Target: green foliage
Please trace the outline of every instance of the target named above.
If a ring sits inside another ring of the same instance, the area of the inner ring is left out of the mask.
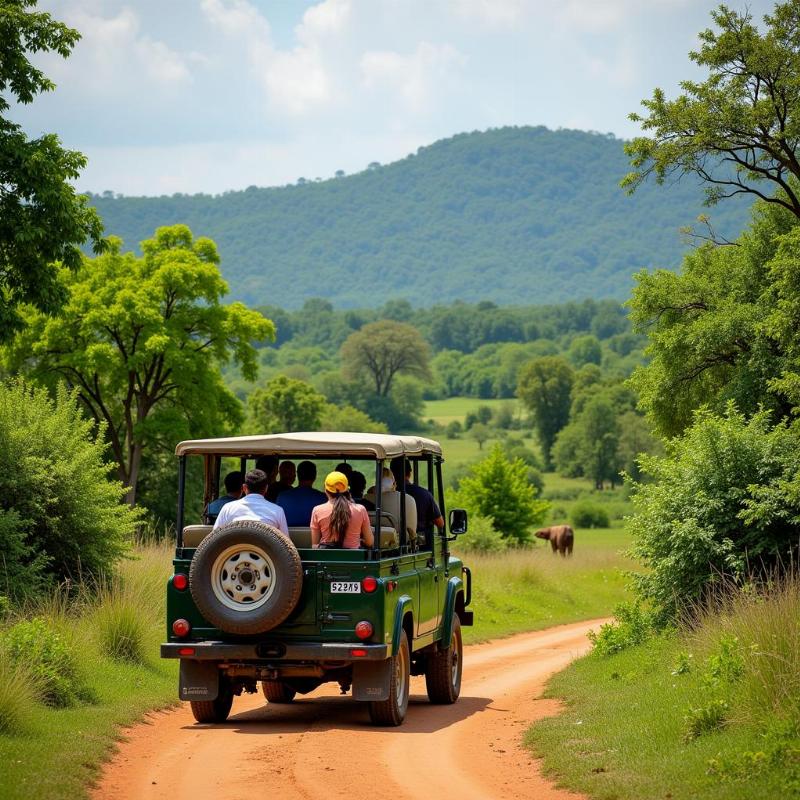
[[[700,33],[700,48],[689,57],[709,74],[704,81],[681,82],[683,94],[669,102],[661,89],[655,89],[652,99],[642,101],[648,115],[631,114],[631,119],[653,135],[636,138],[625,147],[634,169],[622,183],[632,191],[638,188],[653,174],[659,183],[688,174],[697,175],[704,183],[708,204],[744,192],[764,198],[800,216],[800,198],[797,194],[800,167],[795,156],[800,109],[800,87],[796,79],[800,65],[800,46],[796,34],[800,19],[800,8],[792,1],[778,3],[771,14],[764,16],[765,30],[759,31],[749,10],[738,12],[723,5],[710,13],[718,31],[708,29]]]
[[[530,361],[520,370],[517,394],[530,411],[540,442],[546,466],[551,464],[551,452],[556,436],[569,420],[571,391],[574,377],[573,370],[563,358],[547,356]]]
[[[345,375],[353,379],[360,379],[372,384],[376,396],[383,398],[389,395],[395,378],[400,375],[408,375],[427,380],[431,379],[429,346],[412,325],[387,319],[367,324],[358,331],[351,334],[342,346],[341,354]]]
[[[384,423],[374,421],[365,413],[349,405],[337,406],[327,402],[323,407],[319,429],[326,431],[342,431],[387,433],[388,429]]]
[[[600,342],[594,335],[588,335],[575,338],[569,348],[568,353],[568,357],[573,364],[577,367],[589,364],[600,365],[602,358],[602,350]]]
[[[44,703],[53,707],[68,707],[83,702],[92,702],[93,696],[80,673],[75,655],[61,634],[50,627],[45,619],[37,618],[19,622],[2,634],[2,643],[13,665],[24,668]]]
[[[264,388],[254,390],[248,401],[249,411],[249,426],[253,433],[268,433],[308,431],[318,430],[325,404],[325,397],[308,384],[283,375],[279,375],[268,381]]]
[[[13,662],[0,641],[0,734],[11,735],[18,735],[26,732],[30,725],[33,707],[38,698],[34,682],[26,670],[24,664]]]
[[[97,634],[102,652],[112,660],[140,663],[145,663],[145,646],[147,635],[147,620],[142,617],[142,605],[137,603],[120,591],[120,586],[116,585],[110,589],[103,590],[98,597],[94,620]]]
[[[490,519],[494,528],[504,537],[519,543],[525,542],[528,538],[530,530],[544,520],[550,508],[549,502],[536,499],[536,491],[527,479],[526,463],[518,459],[511,461],[505,455],[501,446],[497,444],[491,449],[486,457],[472,465],[468,474],[460,480],[458,491],[453,501],[454,505],[468,509],[474,515]]]
[[[712,699],[701,705],[689,707],[686,717],[686,730],[685,737],[686,741],[691,741],[703,735],[719,730],[724,724],[729,713],[730,707],[727,701],[718,698]]]
[[[64,268],[59,275],[70,293],[61,315],[53,318],[32,312],[28,327],[15,337],[9,365],[51,383],[62,380],[77,388],[80,401],[94,420],[104,423],[120,479],[129,487],[128,500],[134,503],[144,447],[173,449],[175,440],[194,433],[205,436],[223,434],[242,421],[240,404],[222,384],[218,364],[232,361],[241,364],[245,376],[255,376],[255,351],[250,341],[272,337],[273,325],[238,302],[226,307],[219,302],[228,289],[219,272],[219,256],[212,240],[194,237],[185,225],[159,228],[154,237],[142,243],[143,258],[121,253],[117,241],[110,252],[93,260],[86,259],[74,275]]]
[[[619,604],[614,611],[615,621],[601,625],[599,631],[590,631],[588,636],[593,646],[593,652],[600,656],[609,656],[640,644],[645,641],[652,635],[654,621],[653,614],[642,606],[641,602]]]
[[[603,506],[588,500],[581,500],[574,505],[570,514],[570,518],[573,526],[583,528],[610,528],[610,520],[608,512]]]
[[[253,305],[268,301],[294,310],[323,289],[327,299],[339,308],[365,308],[370,293],[386,298],[406,298],[416,307],[461,300],[503,303],[554,303],[586,297],[628,297],[631,274],[643,264],[671,265],[679,261],[683,246],[676,233],[702,210],[702,193],[693,180],[676,183],[667,194],[655,186],[642,186],[634,203],[620,191],[617,183],[628,167],[621,140],[605,135],[527,127],[508,127],[487,132],[462,134],[423,148],[398,162],[339,179],[301,185],[230,192],[217,197],[198,195],[128,198],[92,196],[109,230],[129,242],[139,242],[166,220],[180,220],[212,237],[225,255],[225,271],[237,298]],[[746,204],[729,203],[715,211],[714,227],[724,236],[734,237],[745,223]],[[461,350],[462,330],[471,328],[474,308],[466,307],[453,313],[463,321],[463,328],[451,318],[441,323],[442,335],[453,343],[434,347]],[[491,309],[484,315],[487,334],[504,337],[514,326]],[[522,323],[523,328],[541,325],[538,311]],[[317,320],[309,314],[309,328]]]
[[[18,599],[37,593],[48,583],[110,571],[123,554],[139,515],[119,502],[124,495],[123,486],[108,479],[110,465],[106,460],[106,446],[90,421],[82,415],[77,397],[60,388],[52,399],[45,390],[28,387],[22,382],[0,383],[0,543],[3,547],[2,592]]]
[[[501,553],[508,549],[509,543],[508,539],[495,529],[491,518],[474,515],[469,518],[468,533],[458,538],[458,547],[460,551],[472,553]]]
[[[89,207],[86,198],[76,194],[73,184],[87,163],[82,153],[63,149],[56,134],[46,134],[30,140],[21,127],[6,117],[13,103],[29,104],[42,92],[51,91],[56,87],[29,58],[30,54],[51,53],[67,58],[80,37],[78,32],[55,20],[47,13],[29,10],[35,3],[24,0],[0,0],[0,186],[4,187],[0,195],[0,340],[7,339],[24,325],[25,312],[21,313],[20,306],[29,305],[45,313],[55,312],[63,303],[66,296],[53,263],[59,263],[68,269],[77,269],[81,262],[81,246],[89,239],[97,252],[103,248],[102,226],[96,211]]]
[[[634,514],[628,520],[634,539],[633,552],[649,570],[635,578],[641,596],[650,599],[665,619],[673,616],[682,606],[700,599],[722,573],[741,581],[754,572],[791,560],[790,554],[800,535],[800,496],[791,491],[782,493],[774,487],[795,486],[800,466],[797,433],[783,425],[771,429],[766,412],[757,413],[749,421],[731,407],[723,418],[706,411],[699,412],[685,436],[667,443],[666,455],[645,457],[642,462],[643,473],[651,479],[648,483],[633,483]]]
[[[482,450],[484,443],[490,438],[491,432],[487,426],[481,422],[477,422],[469,428],[469,434],[478,444],[480,450]]]

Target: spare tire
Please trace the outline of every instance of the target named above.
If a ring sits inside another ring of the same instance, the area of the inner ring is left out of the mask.
[[[192,598],[203,617],[219,629],[232,634],[249,635],[263,633],[281,624],[297,605],[302,589],[303,573],[300,555],[290,539],[266,523],[249,520],[239,520],[220,527],[205,538],[197,548],[190,568],[189,583]]]

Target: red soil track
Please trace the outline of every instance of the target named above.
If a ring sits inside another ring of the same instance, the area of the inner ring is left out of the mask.
[[[350,799],[376,792],[394,800],[415,800],[424,798],[562,800],[579,796],[557,789],[540,775],[537,762],[520,743],[530,722],[558,712],[558,702],[538,698],[547,679],[589,648],[586,633],[602,620],[561,626],[466,648],[461,699],[452,706],[431,706],[427,701],[423,678],[412,678],[412,697],[404,726],[392,729],[371,727],[365,706],[339,694],[337,685],[329,684],[289,705],[268,705],[261,694],[236,697],[229,722],[216,726],[195,724],[188,706],[149,715],[145,722],[127,730],[118,752],[106,767],[92,796],[97,800],[237,800],[260,797]]]

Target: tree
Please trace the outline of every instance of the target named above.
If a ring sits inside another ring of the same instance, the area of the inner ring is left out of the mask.
[[[552,466],[551,453],[556,436],[569,420],[571,390],[573,382],[573,371],[569,364],[560,356],[546,356],[532,360],[520,369],[517,394],[530,411],[538,434],[546,467]]]
[[[490,431],[487,425],[481,422],[477,422],[470,427],[470,435],[478,444],[480,450],[482,450],[484,444],[490,437]]]
[[[365,377],[373,382],[376,396],[388,397],[395,377],[400,374],[413,376],[425,380],[431,380],[429,347],[418,331],[410,324],[388,320],[384,320],[368,324],[350,335],[343,345],[341,351],[345,373],[352,378]]]
[[[326,431],[364,432],[383,433],[389,433],[385,423],[374,421],[365,413],[348,404],[342,406],[326,403],[323,409],[319,429]]]
[[[254,432],[262,433],[308,431],[313,431],[319,429],[321,417],[326,404],[325,397],[306,382],[282,375],[278,375],[269,381],[264,388],[253,390],[248,402],[250,418],[250,426]]]
[[[577,367],[590,364],[595,365],[600,365],[602,358],[602,348],[598,339],[592,335],[575,337],[568,350],[568,356],[571,362]]]
[[[455,506],[462,506],[474,514],[491,519],[493,526],[505,538],[521,543],[528,540],[530,529],[543,521],[550,509],[550,503],[536,498],[537,491],[527,480],[527,466],[521,459],[509,460],[505,455],[501,445],[495,444],[486,457],[472,466],[468,474],[460,481],[458,491],[453,500]]]
[[[110,252],[93,259],[86,259],[75,274],[64,268],[59,274],[69,294],[61,315],[50,319],[41,313],[31,313],[28,328],[18,333],[10,352],[12,366],[45,381],[63,380],[78,392],[78,397],[94,420],[104,425],[118,469],[118,477],[128,488],[128,503],[134,504],[144,448],[162,443],[171,448],[180,434],[221,434],[241,422],[241,405],[222,383],[218,365],[231,361],[240,364],[245,378],[254,379],[256,369],[254,341],[274,336],[273,323],[238,302],[227,306],[220,303],[228,288],[219,271],[217,248],[209,238],[194,239],[187,226],[160,227],[153,238],[142,243],[143,258],[121,251],[121,242],[114,240]]]
[[[800,134],[800,36],[800,6],[792,0],[777,4],[772,14],[764,17],[766,28],[762,34],[754,24],[749,10],[739,14],[723,5],[710,14],[719,31],[708,29],[700,33],[700,50],[690,53],[690,59],[710,73],[704,82],[682,82],[683,94],[669,102],[660,88],[655,90],[651,99],[643,102],[647,115],[629,115],[653,136],[637,137],[625,147],[634,169],[621,183],[632,192],[652,175],[662,184],[669,177],[690,174],[699,176],[704,183],[708,204],[716,203],[719,199],[745,193],[782,207],[800,218],[800,162],[796,155]]]
[[[104,248],[101,221],[95,210],[88,206],[86,197],[77,195],[71,182],[77,179],[87,161],[81,153],[63,149],[56,134],[46,134],[36,139],[29,139],[20,126],[6,118],[11,106],[8,94],[19,104],[30,104],[38,94],[52,90],[56,87],[28,58],[29,53],[54,52],[66,59],[80,37],[79,33],[56,21],[47,13],[28,11],[36,0],[0,0],[0,340],[6,340],[25,324],[18,307],[25,304],[46,313],[57,311],[65,301],[66,293],[58,277],[56,262],[73,271],[81,264],[81,246],[89,239],[97,253]]]
[[[618,443],[618,461],[625,474],[634,480],[638,480],[642,477],[638,459],[643,455],[650,455],[662,452],[659,440],[654,437],[646,420],[639,414],[632,410],[624,413],[618,417],[618,422],[620,431]]]

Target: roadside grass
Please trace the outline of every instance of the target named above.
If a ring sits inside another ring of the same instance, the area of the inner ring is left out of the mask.
[[[463,554],[464,563],[471,569],[473,578],[473,594],[472,607],[475,611],[475,626],[464,629],[465,642],[472,643],[524,631],[537,630],[555,625],[611,615],[616,605],[630,598],[624,572],[634,564],[622,554],[629,544],[629,537],[621,528],[597,530],[576,530],[574,555],[566,559],[552,553],[548,543],[535,544],[528,548],[511,550],[495,555]],[[458,553],[457,540],[452,549]]]
[[[134,558],[122,564],[119,578],[94,596],[83,590],[69,594],[61,591],[35,606],[24,609],[24,617],[41,617],[69,642],[93,697],[91,702],[54,710],[33,701],[31,681],[22,681],[12,700],[21,705],[21,722],[16,731],[0,731],[0,797],[5,799],[54,800],[84,796],[110,746],[119,739],[119,726],[132,723],[147,711],[175,703],[177,674],[176,664],[158,659],[158,645],[163,638],[165,582],[171,570],[172,548],[162,544],[137,549]],[[137,620],[132,631],[126,620],[115,621],[118,609],[136,605]],[[126,642],[115,658],[109,655],[108,639]],[[126,657],[133,649],[141,656],[138,663]],[[11,626],[19,617],[7,619],[5,626]],[[13,688],[6,684],[0,694]]]
[[[665,634],[611,656],[588,655],[551,679],[546,695],[564,700],[564,713],[537,723],[527,733],[526,742],[534,753],[543,757],[545,773],[564,786],[596,798],[626,800],[670,797],[676,800],[687,798],[754,800],[766,797],[800,797],[800,584],[796,576],[775,583],[765,592],[735,592],[691,628]]]

